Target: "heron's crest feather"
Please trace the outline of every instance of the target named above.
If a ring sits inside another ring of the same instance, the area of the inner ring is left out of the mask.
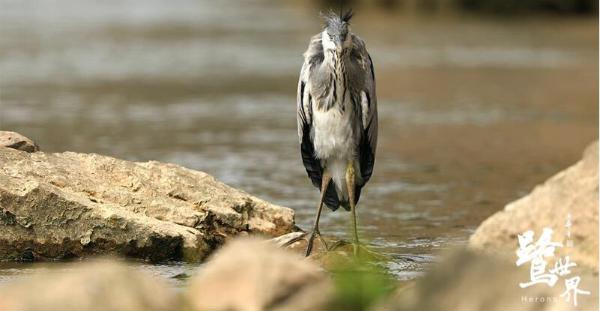
[[[348,25],[354,14],[354,13],[351,8],[350,10],[349,10],[342,14],[335,13],[334,11],[330,11],[326,14],[322,14],[322,16],[325,20],[325,27],[339,27],[343,25]]]

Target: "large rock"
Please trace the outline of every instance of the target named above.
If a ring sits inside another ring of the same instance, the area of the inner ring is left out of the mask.
[[[442,258],[423,278],[418,280],[412,285],[402,287],[384,303],[373,311],[444,311],[449,310],[472,311],[503,311],[507,310],[536,311],[598,310],[598,276],[590,272],[578,275],[582,278],[578,289],[590,291],[591,295],[578,294],[576,308],[571,301],[567,302],[561,295],[564,291],[565,287],[562,280],[553,287],[542,284],[538,284],[525,288],[520,288],[519,283],[529,281],[529,270],[524,267],[518,267],[512,262],[470,250],[455,250]]]
[[[15,132],[7,131],[0,131],[0,148],[4,147],[29,152],[34,152],[39,151],[39,147],[35,142],[28,138],[22,135]]]
[[[179,301],[171,289],[159,279],[153,278],[143,273],[118,262],[101,261],[97,262],[72,264],[59,269],[55,269],[23,279],[16,283],[0,288],[0,310],[5,311],[50,310],[80,311],[98,311],[102,310],[125,311],[171,311],[180,310]]]
[[[507,205],[504,210],[497,213],[484,221],[471,237],[469,243],[473,248],[504,255],[510,255],[513,259],[518,246],[518,235],[530,230],[534,232],[536,242],[545,227],[551,228],[553,232],[552,241],[557,241],[567,246],[567,218],[570,213],[572,226],[570,228],[573,247],[564,247],[558,249],[555,256],[568,256],[580,266],[586,266],[598,273],[598,141],[587,148],[581,161],[552,177],[543,184],[535,188],[532,193],[518,200]]]
[[[327,275],[313,262],[304,258],[293,252],[278,247],[272,242],[246,238],[230,242],[211,259],[206,264],[204,268],[192,279],[185,296],[189,310],[200,310],[223,311],[230,310],[247,311],[270,310],[328,310],[327,306],[333,295],[333,287]]]
[[[157,261],[162,260],[179,260],[196,261],[202,259],[231,236],[252,233],[274,236],[289,232],[294,226],[293,210],[271,204],[221,183],[210,175],[175,165],[156,162],[136,163],[94,154],[64,153],[28,153],[0,147],[0,259],[36,259],[76,257],[92,254],[114,253]]]

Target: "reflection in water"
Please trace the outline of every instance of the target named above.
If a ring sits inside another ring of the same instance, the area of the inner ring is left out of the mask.
[[[309,37],[320,30],[315,10],[288,3],[267,1],[232,2],[179,0],[174,2],[128,0],[114,6],[107,2],[62,1],[59,7],[52,1],[1,1],[0,23],[0,128],[15,130],[35,139],[45,151],[95,152],[137,161],[156,160],[176,163],[212,174],[229,184],[297,211],[297,223],[306,229],[312,221],[317,195],[303,171],[297,144],[295,113],[296,78]],[[380,141],[374,177],[366,188],[359,209],[361,235],[368,238],[371,247],[394,258],[386,267],[400,279],[415,278],[435,257],[436,251],[464,243],[477,224],[508,202],[526,193],[531,187],[577,159],[583,147],[597,135],[597,41],[595,20],[545,19],[502,21],[450,16],[427,19],[423,17],[386,15],[368,11],[358,12],[354,26],[366,41],[375,61],[380,105]],[[322,233],[347,238],[348,213],[326,211],[322,220]],[[174,264],[140,267],[179,282],[173,276],[192,273],[194,266]],[[0,284],[45,267],[13,265],[0,270]]]

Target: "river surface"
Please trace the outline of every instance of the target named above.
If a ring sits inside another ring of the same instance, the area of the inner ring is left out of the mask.
[[[161,1],[155,0],[97,1],[0,0],[0,129],[17,131],[36,140],[44,151],[94,152],[136,161],[155,160],[174,163],[210,173],[230,185],[295,210],[299,227],[310,228],[319,194],[307,178],[300,160],[295,117],[296,80],[310,35],[321,31],[318,9],[292,1]],[[365,40],[375,64],[378,87],[380,130],[375,172],[359,203],[360,234],[369,247],[394,258],[385,267],[401,281],[419,276],[443,249],[464,244],[481,221],[556,172],[577,161],[584,147],[598,136],[598,45],[597,22],[591,18],[498,18],[452,15],[423,15],[358,10],[352,27]],[[325,211],[320,231],[327,236],[349,239],[349,213]],[[190,275],[197,266],[179,263],[153,265],[133,264],[181,285],[180,275]],[[0,286],[54,265],[50,264],[3,264],[0,268]]]

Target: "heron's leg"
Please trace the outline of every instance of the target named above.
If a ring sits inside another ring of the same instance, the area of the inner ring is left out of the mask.
[[[359,240],[358,236],[356,215],[355,196],[355,178],[356,180],[354,164],[351,160],[348,164],[346,171],[346,181],[348,192],[349,198],[349,202],[351,209],[351,216],[353,235],[354,240],[353,241],[353,247],[354,255],[357,256],[359,249]]]
[[[323,244],[326,249],[327,247],[325,242],[321,236],[319,230],[319,222],[322,209],[323,205],[324,197],[328,186],[331,180],[331,176],[326,168],[323,171],[320,198],[318,206],[317,213],[314,224],[313,229],[308,241],[306,252],[306,256],[309,256],[312,250],[313,244],[314,239],[317,234],[320,240]]]

